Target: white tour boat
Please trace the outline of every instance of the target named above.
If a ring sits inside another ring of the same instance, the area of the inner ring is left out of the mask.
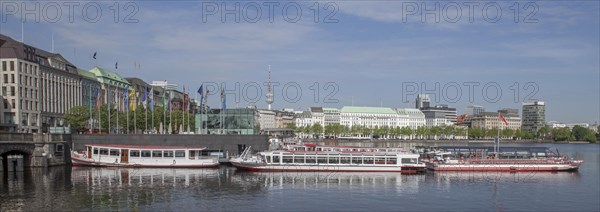
[[[117,145],[86,145],[86,151],[78,152],[73,151],[72,156],[72,165],[77,166],[119,167],[144,167],[167,168],[196,168],[215,167],[219,166],[218,158],[213,156],[208,156],[205,147],[188,147],[166,146],[139,146]]]
[[[425,164],[420,162],[418,154],[394,152],[346,152],[324,151],[298,151],[282,150],[259,152],[257,155],[251,156],[251,148],[249,147],[238,157],[230,160],[231,164],[241,170],[258,171],[324,171],[365,172],[396,172],[415,173],[425,170]]]

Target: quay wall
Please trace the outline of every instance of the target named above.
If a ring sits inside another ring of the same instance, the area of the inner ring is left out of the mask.
[[[92,144],[110,144],[133,145],[168,146],[195,146],[206,147],[210,150],[222,150],[226,156],[235,156],[241,151],[240,148],[244,146],[252,146],[253,151],[262,151],[267,150],[269,146],[268,137],[265,135],[181,135],[177,134],[173,135],[147,134],[120,134],[98,135],[74,134],[70,135],[73,149],[77,151],[85,151],[85,145]]]

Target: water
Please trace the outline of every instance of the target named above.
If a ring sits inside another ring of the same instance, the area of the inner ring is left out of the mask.
[[[20,210],[29,211],[67,210],[86,211],[94,210],[191,211],[232,211],[389,211],[591,211],[600,211],[600,146],[584,144],[538,144],[534,146],[548,146],[560,148],[561,153],[576,154],[586,162],[578,172],[540,173],[429,173],[417,175],[403,175],[395,173],[304,173],[238,172],[232,167],[222,167],[218,169],[133,169],[57,167],[46,169],[35,169],[22,173],[5,173],[0,184],[0,211]]]

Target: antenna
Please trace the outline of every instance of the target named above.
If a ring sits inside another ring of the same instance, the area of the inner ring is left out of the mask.
[[[274,101],[273,96],[272,84],[271,77],[271,65],[268,65],[268,91],[266,95],[266,102],[268,105],[268,110],[271,110],[271,105]]]
[[[21,41],[24,45],[24,20],[22,20],[21,25]]]

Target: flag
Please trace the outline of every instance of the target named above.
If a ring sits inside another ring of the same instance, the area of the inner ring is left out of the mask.
[[[115,69],[118,69],[118,60],[115,64]]]
[[[203,107],[203,100],[204,96],[203,89],[203,85],[201,85],[198,90],[197,93],[201,94],[200,95],[200,111],[202,111]]]
[[[123,91],[122,95],[123,95],[124,100],[123,105],[124,103],[124,108],[127,112],[129,109],[129,95],[128,95],[129,93],[127,88],[124,88]]]
[[[226,108],[226,99],[223,87],[221,90],[221,94],[222,108],[224,111]]]
[[[118,111],[119,108],[119,104],[118,106],[119,102],[118,87],[115,87],[114,94],[115,107]]]
[[[96,51],[93,55],[93,59],[97,59],[96,56],[97,56],[97,52]]]
[[[132,90],[129,91],[129,96],[128,100],[129,104],[128,103],[129,107],[128,109],[130,109],[135,112],[138,103],[138,99],[139,93],[132,89]]]
[[[508,125],[508,122],[506,120],[502,115],[503,114],[499,114],[499,119],[505,123],[505,125],[509,126]]]
[[[144,88],[144,93],[142,97],[142,102],[144,109],[145,111],[147,107],[147,90],[148,89]]]
[[[149,107],[150,111],[153,111],[154,99],[153,100],[154,96],[153,98],[154,94],[153,89],[152,87],[151,89],[148,100]]]
[[[100,88],[97,88],[96,93],[96,105],[98,112],[100,109],[101,104],[100,99]]]

